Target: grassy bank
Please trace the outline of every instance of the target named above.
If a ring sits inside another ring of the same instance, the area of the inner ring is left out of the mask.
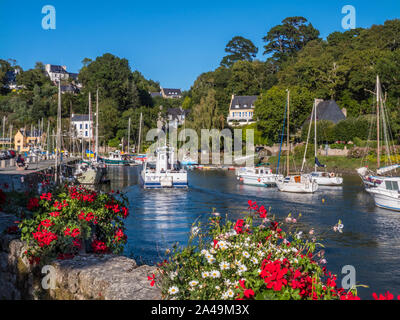
[[[361,159],[356,159],[348,158],[344,156],[318,156],[320,163],[327,165],[326,170],[341,173],[349,173],[356,174],[356,169],[362,166]],[[292,157],[290,160],[290,169],[292,172],[296,172],[300,171],[302,163],[302,159],[296,159]],[[272,167],[276,167],[278,163],[278,156],[270,156],[268,161]],[[306,171],[310,170],[314,168],[314,159],[308,159],[305,166]],[[280,165],[282,167],[286,166],[286,157],[281,158]],[[368,164],[371,169],[376,169],[376,164]],[[324,170],[324,167],[319,170]]]

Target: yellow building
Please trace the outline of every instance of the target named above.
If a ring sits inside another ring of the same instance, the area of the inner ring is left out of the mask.
[[[35,147],[39,146],[41,144],[45,143],[46,139],[46,135],[45,133],[40,131],[41,130],[28,131],[23,129],[19,129],[21,130],[18,130],[14,137],[14,146],[16,151],[19,152],[27,152]]]

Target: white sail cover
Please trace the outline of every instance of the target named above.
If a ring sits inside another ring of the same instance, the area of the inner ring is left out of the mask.
[[[396,169],[400,167],[400,164],[394,164],[396,165],[392,165],[390,166],[384,167],[377,169],[377,174],[383,174],[392,170]]]

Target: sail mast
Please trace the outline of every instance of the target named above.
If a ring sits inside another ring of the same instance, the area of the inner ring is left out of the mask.
[[[98,128],[99,110],[98,92],[99,91],[97,87],[96,94],[96,128],[95,145],[95,149],[96,161],[97,161],[99,157],[98,156]]]
[[[130,129],[131,123],[131,119],[129,116],[128,127],[128,155],[130,152]]]
[[[92,133],[91,129],[92,125],[91,127],[91,92],[89,92],[89,113],[88,118],[89,122],[88,139],[89,139],[88,143],[89,155],[89,159],[91,155],[91,153],[90,155],[91,149],[91,131]]]
[[[380,89],[379,76],[377,75],[376,94],[376,99],[377,105],[376,105],[377,129],[377,169],[381,168],[380,167],[380,126],[379,128],[380,122],[379,110],[380,94]]]
[[[56,144],[55,165],[55,180],[56,184],[58,183],[59,179],[59,156],[61,144],[61,93],[60,80],[58,83],[58,99],[57,120],[57,131]]]
[[[139,130],[138,145],[138,149],[137,153],[140,153],[141,136],[142,120],[142,112],[140,115],[140,123]]]
[[[287,90],[287,106],[288,110],[287,119],[288,119],[287,124],[287,176],[291,175],[290,174],[290,168],[289,170],[290,165],[289,161],[290,153],[290,149],[289,138],[290,140],[289,133],[290,113],[290,90]]]
[[[314,171],[317,172],[317,166],[316,162],[317,154],[317,105],[315,99],[314,101],[314,106],[315,110],[314,115],[314,149],[315,153],[314,166]]]

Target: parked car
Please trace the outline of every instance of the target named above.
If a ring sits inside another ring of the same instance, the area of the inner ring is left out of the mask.
[[[8,152],[4,150],[1,150],[0,153],[0,160],[6,160],[10,158]]]
[[[12,150],[8,150],[7,152],[8,152],[10,158],[15,158],[16,156],[16,151]]]

